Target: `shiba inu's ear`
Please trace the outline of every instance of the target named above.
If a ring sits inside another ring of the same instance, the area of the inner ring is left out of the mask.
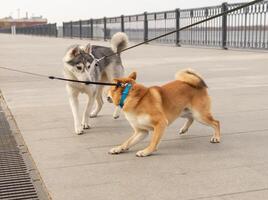
[[[80,51],[79,47],[77,46],[74,48],[73,49],[71,52],[71,54],[73,57],[77,57],[75,56],[79,55]]]
[[[137,74],[136,72],[132,72],[129,76],[129,78],[134,79],[132,80],[136,80]]]
[[[90,54],[91,50],[91,45],[92,44],[88,43],[85,49],[85,52],[89,54]]]

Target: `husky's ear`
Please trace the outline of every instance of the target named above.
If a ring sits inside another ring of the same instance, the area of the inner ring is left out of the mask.
[[[129,76],[129,78],[134,79],[132,80],[136,80],[137,74],[136,72],[132,72]]]
[[[88,43],[85,49],[85,53],[90,54],[91,52],[91,45],[92,44]]]
[[[71,54],[73,57],[77,57],[75,56],[79,55],[80,51],[79,46],[75,46],[77,47],[73,48],[72,52],[71,50]]]

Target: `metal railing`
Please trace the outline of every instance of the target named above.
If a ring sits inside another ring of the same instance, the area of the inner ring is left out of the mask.
[[[38,25],[26,27],[16,27],[15,32],[16,30],[16,34],[33,35],[44,36],[57,37],[57,26],[55,22],[54,24],[50,24]],[[9,29],[0,29],[0,33],[12,33],[11,28],[7,28]]]
[[[11,34],[11,28],[0,28],[0,33],[2,33]]]
[[[16,28],[16,34],[34,35],[44,36],[57,37],[57,27],[56,23],[52,24],[39,25],[35,26],[27,27]]]
[[[168,11],[153,13],[145,13],[137,15],[125,16],[121,16],[109,18],[94,19],[66,22],[63,23],[63,37],[78,38],[103,39],[110,39],[113,34],[119,31],[126,32],[131,41],[145,41],[154,37],[207,18],[238,6],[245,3],[231,4],[224,3],[218,6],[190,9],[179,9]],[[162,38],[154,41],[158,43],[182,45],[189,45],[215,47],[228,48],[245,48],[268,49],[268,0],[212,20],[180,32]]]

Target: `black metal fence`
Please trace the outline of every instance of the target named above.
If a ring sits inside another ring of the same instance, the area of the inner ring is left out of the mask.
[[[11,34],[11,28],[0,28],[0,33],[2,33]]]
[[[50,24],[40,25],[28,27],[16,28],[16,34],[34,35],[44,36],[48,36],[57,37],[57,26],[55,22],[54,24]]]
[[[125,16],[121,16],[109,18],[94,19],[66,22],[63,23],[63,37],[72,37],[96,39],[110,39],[113,34],[119,31],[127,32],[130,41],[144,41],[165,33],[204,19],[241,5],[245,3],[233,4],[222,3],[221,5],[202,8],[190,9],[179,9],[168,11],[153,13],[145,13],[137,15]],[[240,10],[193,27],[162,38],[154,41],[158,43],[182,45],[190,45],[227,48],[245,48],[268,49],[268,0]]]
[[[57,27],[56,23],[52,24],[49,24],[39,25],[27,27],[20,27],[16,28],[16,34],[34,35],[43,36],[57,37]],[[0,33],[12,33],[11,28],[7,28],[9,29],[0,29]]]

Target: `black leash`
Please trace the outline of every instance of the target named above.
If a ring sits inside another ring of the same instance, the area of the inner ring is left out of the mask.
[[[29,72],[27,71],[19,70],[11,68],[3,67],[0,66],[0,68],[5,70],[12,71],[16,72],[30,75],[35,76],[43,77],[44,78],[48,78],[48,76],[42,74]]]
[[[114,83],[97,82],[87,81],[82,81],[70,79],[62,78],[61,77],[49,76],[37,73],[34,73],[26,71],[19,70],[11,68],[3,67],[0,66],[0,68],[5,70],[12,71],[25,74],[29,75],[36,76],[44,78],[48,78],[53,80],[53,79],[66,81],[71,82],[82,83],[88,85],[88,84],[103,85],[114,86],[118,86],[118,84]]]
[[[87,85],[91,84],[100,85],[116,86],[118,86],[118,84],[114,83],[97,82],[87,81],[81,81],[77,80],[69,79],[58,77],[52,76],[48,76],[48,78],[53,80],[53,79],[66,81],[70,82],[83,83]]]
[[[100,59],[97,59],[97,61],[110,57],[114,55],[119,54],[123,52],[150,42],[158,39],[175,33],[186,29],[197,25],[211,20],[230,13],[255,4],[264,1],[262,0],[255,0],[237,7],[230,10],[228,10],[213,16],[200,21],[194,23],[175,30],[158,36],[156,37],[137,44],[116,52],[109,55],[104,56]],[[82,81],[70,79],[62,78],[61,77],[49,76],[41,74],[24,71],[20,70],[12,69],[13,68],[0,67],[2,69],[13,71],[30,75],[48,78],[54,80],[54,79],[59,80],[72,82],[88,84],[104,85],[115,86],[119,86],[118,84],[114,83],[95,82],[89,81]]]

